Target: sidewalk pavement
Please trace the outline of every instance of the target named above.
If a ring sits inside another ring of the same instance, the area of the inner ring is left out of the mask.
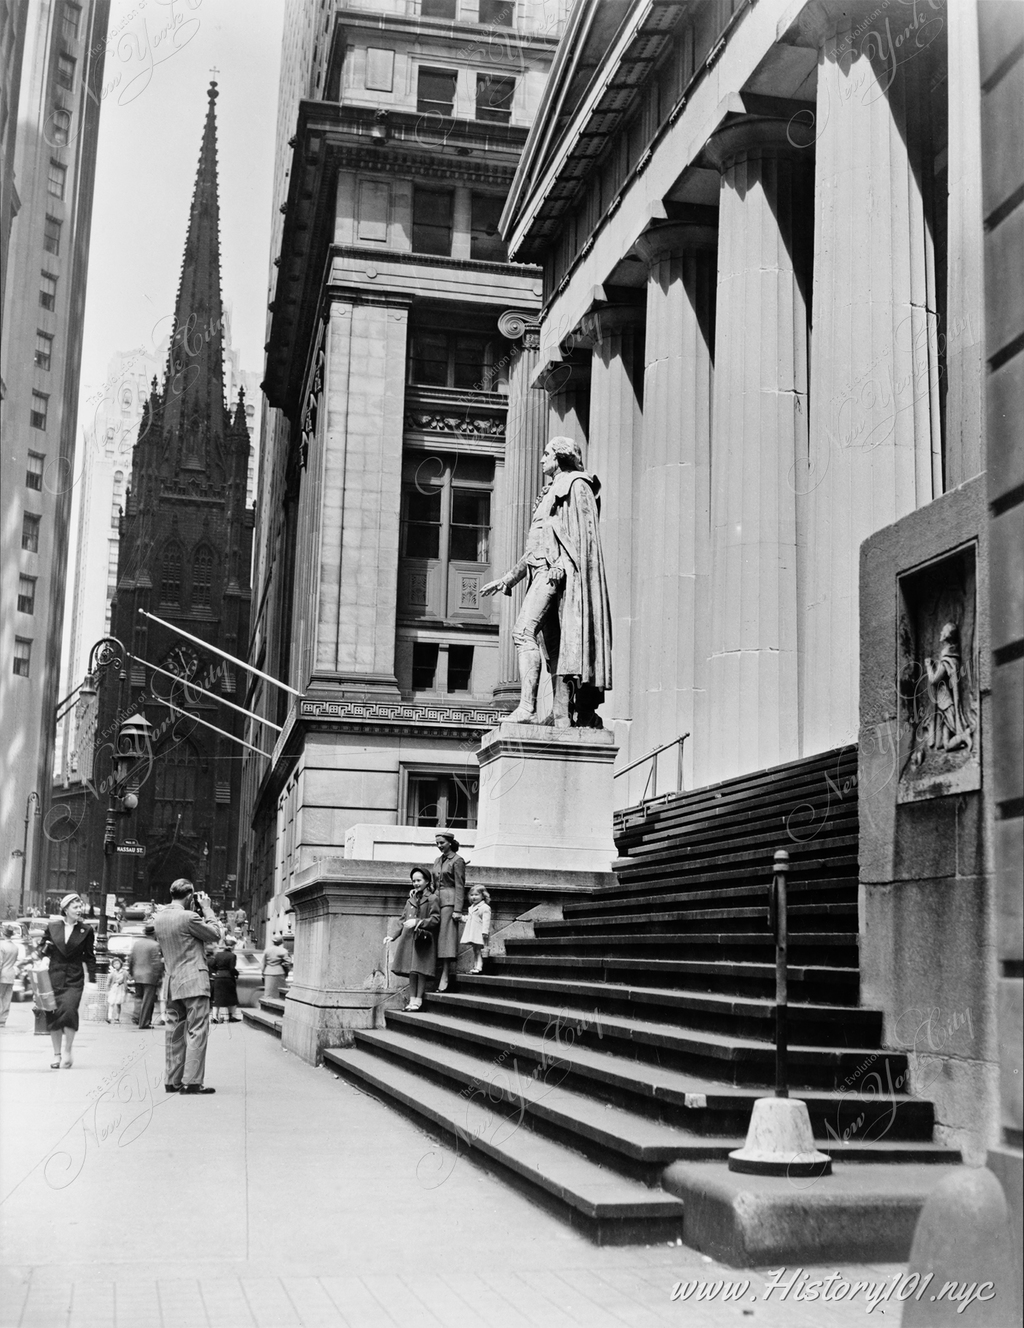
[[[183,1098],[163,1092],[163,1031],[82,1022],[72,1070],[50,1071],[50,1039],[32,1036],[31,1008],[21,1003],[0,1035],[0,1238],[4,1264],[0,1295],[0,1328],[461,1328],[639,1328],[674,1325],[812,1328],[900,1321],[895,1299],[868,1311],[863,1296],[830,1304],[764,1297],[765,1275],[732,1271],[682,1245],[599,1248],[464,1155],[458,1157],[405,1117],[326,1071],[310,1067],[283,1051],[277,1040],[241,1024],[212,1026],[206,1078],[217,1095]],[[739,1302],[696,1301],[697,1290],[673,1289],[692,1281],[744,1281],[751,1284]],[[904,1271],[895,1264],[803,1270],[811,1276],[880,1282]]]

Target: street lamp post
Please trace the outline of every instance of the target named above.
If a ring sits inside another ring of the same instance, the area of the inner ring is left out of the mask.
[[[34,790],[28,794],[24,822],[24,835],[22,853],[19,902],[19,917],[23,917],[25,913],[25,897],[29,828],[34,802],[34,813],[37,817],[41,815],[40,800],[39,794]]]
[[[104,831],[100,921],[96,942],[97,967],[106,972],[108,920],[107,905],[113,861],[117,851],[117,817],[124,815],[130,815],[138,805],[137,795],[128,789],[127,785],[132,772],[145,757],[148,749],[150,725],[140,711],[121,723],[115,736],[113,765]]]

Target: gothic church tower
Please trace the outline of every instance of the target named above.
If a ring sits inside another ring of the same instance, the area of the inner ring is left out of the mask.
[[[120,833],[144,843],[147,855],[121,864],[114,887],[121,896],[166,902],[169,882],[184,875],[211,892],[217,902],[233,897],[242,747],[213,729],[244,739],[245,719],[213,696],[244,705],[246,677],[216,654],[139,614],[142,609],[233,656],[246,656],[249,632],[252,513],[244,504],[250,443],[242,394],[232,408],[224,402],[222,303],[220,281],[215,105],[218,92],[213,82],[192,202],[168,359],[161,391],[155,377],[133,452],[131,490],[121,519],[118,582],[111,629],[135,657],[122,694],[131,709],[142,709],[152,728],[153,769],[138,789],[139,809]],[[109,726],[114,707],[108,699],[105,708],[101,729]]]

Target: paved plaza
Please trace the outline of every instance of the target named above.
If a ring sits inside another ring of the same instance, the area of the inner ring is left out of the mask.
[[[163,1093],[162,1031],[84,1022],[71,1071],[50,1071],[50,1040],[32,1035],[31,1009],[17,1004],[0,1039],[3,1285],[0,1289],[0,1328],[419,1328],[614,1328],[671,1325],[771,1325],[784,1328],[899,1322],[898,1304],[833,1303],[763,1300],[765,1275],[725,1269],[685,1246],[598,1248],[464,1156],[458,1158],[401,1115],[323,1070],[299,1062],[270,1037],[242,1025],[213,1027],[207,1075],[217,1095],[185,1099]],[[748,1277],[751,1286],[739,1302],[696,1302],[692,1282]],[[881,1281],[903,1271],[895,1265],[842,1267],[843,1278]],[[838,1271],[831,1267],[804,1272],[825,1278]]]

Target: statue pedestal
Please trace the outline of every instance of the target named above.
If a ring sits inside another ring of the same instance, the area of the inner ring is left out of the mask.
[[[613,765],[618,750],[612,733],[606,730],[503,723],[485,733],[478,754],[480,777],[478,823],[475,846],[467,859],[472,865],[582,871],[607,871],[617,856],[612,837],[613,807]]]

